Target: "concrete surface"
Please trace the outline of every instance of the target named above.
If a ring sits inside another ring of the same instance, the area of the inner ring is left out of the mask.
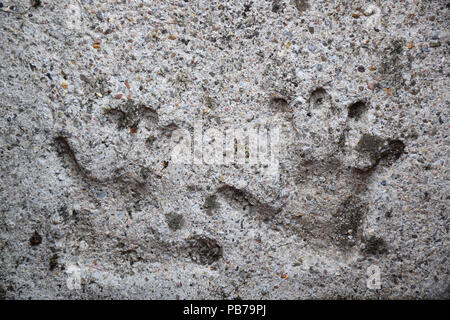
[[[220,1],[78,0],[56,1],[0,0],[0,133],[1,194],[0,207],[0,297],[4,299],[440,299],[449,299],[448,224],[449,186],[448,165],[449,128],[448,1],[333,1],[287,0]],[[271,134],[267,148],[259,146],[277,165],[251,164],[251,141],[232,139],[228,151],[242,151],[244,162],[212,163],[208,157],[223,154],[210,146],[225,137],[222,133],[243,128]],[[173,156],[173,149],[184,140],[187,156]],[[191,148],[209,130],[217,135],[203,137],[203,150]]]

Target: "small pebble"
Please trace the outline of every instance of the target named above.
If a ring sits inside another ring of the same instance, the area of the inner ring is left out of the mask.
[[[430,47],[440,47],[441,45],[442,44],[438,41],[431,41],[429,44]]]
[[[102,23],[104,20],[104,19],[103,15],[101,11],[98,11],[96,14],[97,19],[101,21]]]
[[[309,45],[308,46],[308,50],[312,52],[315,52],[317,48],[315,45],[311,44]]]

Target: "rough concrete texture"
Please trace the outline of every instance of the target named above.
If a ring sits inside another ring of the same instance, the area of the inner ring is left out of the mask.
[[[58,1],[0,0],[0,91],[1,200],[0,205],[0,297],[6,299],[310,299],[325,298],[404,299],[449,297],[448,227],[449,182],[448,51],[448,1],[343,1],[281,0],[224,1],[76,0]],[[176,165],[171,157],[172,133],[182,128],[192,132],[200,120],[204,129],[252,126],[280,127],[278,174],[268,175],[250,164],[206,165]],[[374,265],[379,271],[380,287],[368,285]]]

